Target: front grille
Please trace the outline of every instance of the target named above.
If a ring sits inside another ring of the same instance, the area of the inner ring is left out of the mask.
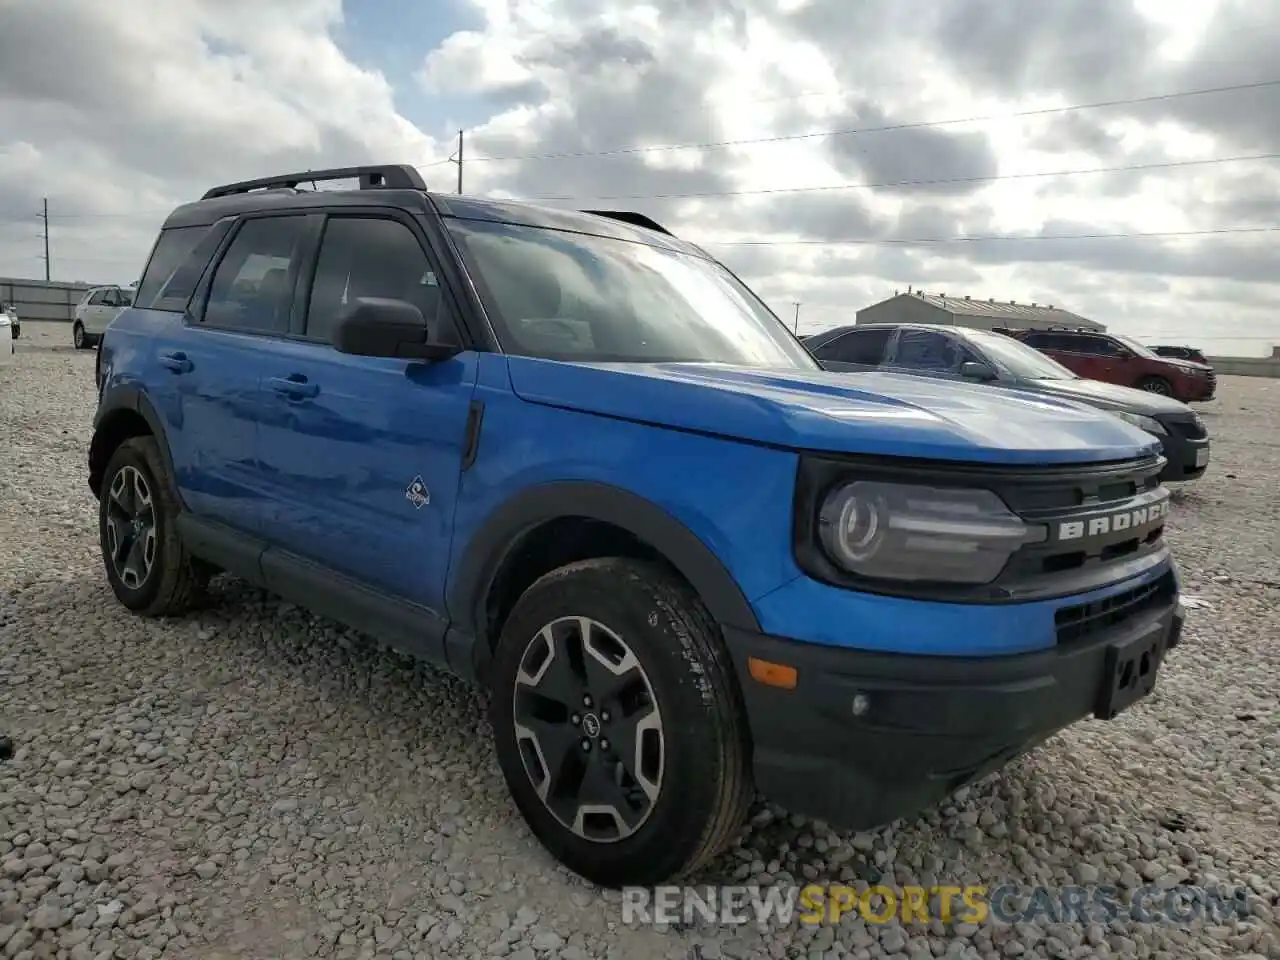
[[[1176,593],[1174,574],[1170,572],[1155,581],[1100,600],[1061,608],[1054,616],[1058,645],[1077,643],[1095,636],[1100,632],[1116,627],[1148,611],[1157,610],[1171,603]]]
[[[1163,420],[1163,425],[1174,435],[1182,438],[1195,440],[1202,439],[1207,436],[1207,431],[1202,422],[1185,419],[1179,420]]]
[[[1169,494],[1160,487],[1159,474],[1168,462],[1161,456],[1083,465],[1002,467],[825,455],[801,458],[792,536],[799,566],[822,581],[845,587],[944,600],[980,602],[1013,602],[1098,587],[1122,578],[1121,568],[1129,569],[1164,549],[1163,529]],[[993,581],[979,586],[936,584],[902,586],[854,575],[834,565],[813,540],[821,504],[831,488],[853,478],[946,487],[989,489],[1028,524],[1043,528],[1043,539],[1020,547]],[[1118,571],[1111,582],[1108,578],[1112,569]]]

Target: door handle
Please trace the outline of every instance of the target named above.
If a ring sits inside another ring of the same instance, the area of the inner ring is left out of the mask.
[[[320,391],[318,384],[308,382],[302,375],[296,374],[287,377],[270,377],[268,381],[274,391],[294,399],[309,398],[316,396]]]
[[[182,352],[173,352],[161,354],[159,358],[161,365],[173,372],[179,374],[190,372],[193,368],[193,362]]]

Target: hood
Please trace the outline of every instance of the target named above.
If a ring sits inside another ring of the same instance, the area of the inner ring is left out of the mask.
[[[1213,369],[1210,365],[1179,358],[1163,357],[1158,358],[1166,364],[1187,371],[1200,371]]]
[[[1149,416],[1192,413],[1191,408],[1176,399],[1132,388],[1081,378],[1070,380],[1046,380],[1022,381],[1023,384],[1039,392],[1081,401],[1102,409],[1123,411]]]
[[[1159,443],[1140,429],[1071,400],[889,372],[839,373],[821,370],[761,369],[702,363],[585,364],[507,357],[513,393],[528,402],[793,449],[990,463],[1082,463],[1128,459],[1158,453]]]

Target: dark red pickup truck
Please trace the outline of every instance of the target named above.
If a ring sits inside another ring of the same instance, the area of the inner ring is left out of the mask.
[[[1216,377],[1212,368],[1206,365],[1160,356],[1144,345],[1132,339],[1114,334],[1071,330],[1001,330],[1048,355],[1081,377],[1140,389],[1172,397],[1185,402],[1211,400],[1216,393]]]

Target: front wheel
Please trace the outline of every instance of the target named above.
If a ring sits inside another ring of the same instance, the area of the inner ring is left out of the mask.
[[[76,349],[85,349],[88,345],[88,337],[82,324],[77,321],[73,327],[73,343]]]
[[[752,793],[745,714],[728,654],[710,615],[689,588],[656,565],[625,559],[585,560],[546,574],[523,595],[504,626],[493,661],[493,726],[497,756],[513,799],[534,834],[555,858],[580,875],[601,886],[651,885],[692,872],[724,850],[741,827]]]
[[[1162,378],[1161,377],[1147,377],[1139,381],[1138,387],[1147,392],[1164,396],[1173,396],[1173,389],[1169,382]]]

